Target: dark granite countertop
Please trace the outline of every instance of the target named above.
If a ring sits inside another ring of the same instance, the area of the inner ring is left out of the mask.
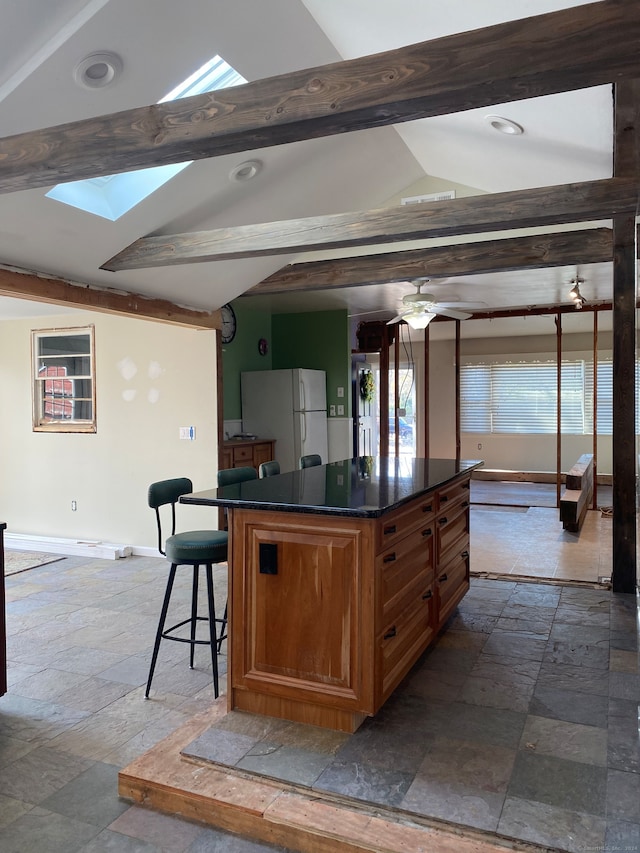
[[[442,486],[464,473],[468,473],[484,464],[481,460],[430,459],[409,457],[358,457],[328,464],[284,473],[276,476],[194,493],[180,497],[181,503],[247,509],[283,511],[363,517],[378,517],[425,493]]]

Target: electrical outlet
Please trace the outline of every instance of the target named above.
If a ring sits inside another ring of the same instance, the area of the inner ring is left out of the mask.
[[[334,405],[330,405],[329,412],[330,416],[333,417],[336,415],[336,406]]]
[[[179,427],[179,436],[181,440],[195,440],[196,431],[194,426],[188,426],[184,427]]]
[[[345,409],[344,405],[338,405],[337,408],[338,417],[339,416],[341,415],[344,416]]]
[[[344,396],[344,387],[338,387],[337,390],[337,397],[339,398],[343,398]]]

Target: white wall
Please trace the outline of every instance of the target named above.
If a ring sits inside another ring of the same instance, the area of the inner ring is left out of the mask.
[[[108,541],[135,546],[155,546],[155,523],[153,511],[147,506],[147,488],[152,481],[169,477],[190,476],[196,489],[214,488],[217,465],[215,332],[184,329],[152,322],[88,312],[80,314],[0,322],[0,385],[3,391],[0,451],[0,520],[8,523],[7,533]],[[95,325],[97,434],[53,434],[32,432],[30,330],[84,326]],[[217,511],[184,506],[179,517],[182,528],[217,527]],[[179,426],[196,426],[196,441],[179,440]],[[77,511],[71,512],[71,500],[77,501]]]

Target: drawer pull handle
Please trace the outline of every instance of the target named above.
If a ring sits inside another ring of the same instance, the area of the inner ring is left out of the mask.
[[[383,561],[383,563],[388,563],[393,562],[396,560],[396,556],[395,552],[393,552],[384,556]]]
[[[465,508],[469,506],[469,502],[468,501],[464,501],[461,506]]]
[[[441,495],[440,498],[441,502],[445,502],[449,500],[449,496],[447,495]]]
[[[439,524],[442,525],[448,523],[448,519],[445,517],[439,519]]]
[[[396,532],[396,525],[388,525],[390,526],[384,528],[383,533],[384,531],[384,535],[387,535],[392,534]]]
[[[463,558],[468,559],[469,557],[469,552],[465,550],[465,551],[462,552],[461,555]]]
[[[422,600],[427,600],[432,598],[432,592],[433,591],[429,590],[427,592],[422,595]]]
[[[448,576],[447,573],[443,573],[439,578],[440,583],[441,582],[444,582],[448,580]]]
[[[425,537],[432,535],[432,530],[431,528],[427,528],[422,532],[422,536]]]
[[[394,625],[388,632],[384,634],[384,639],[388,639],[392,638],[396,636],[397,632],[396,626]]]
[[[432,504],[428,504],[428,505],[423,506],[422,510],[424,513],[429,512],[431,512],[433,508],[433,506]]]

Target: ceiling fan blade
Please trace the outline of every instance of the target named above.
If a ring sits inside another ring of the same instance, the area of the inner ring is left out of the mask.
[[[438,306],[434,306],[431,310],[433,313],[451,318],[452,319],[460,320],[464,320],[472,317],[472,314],[446,308],[444,308],[439,304]]]

